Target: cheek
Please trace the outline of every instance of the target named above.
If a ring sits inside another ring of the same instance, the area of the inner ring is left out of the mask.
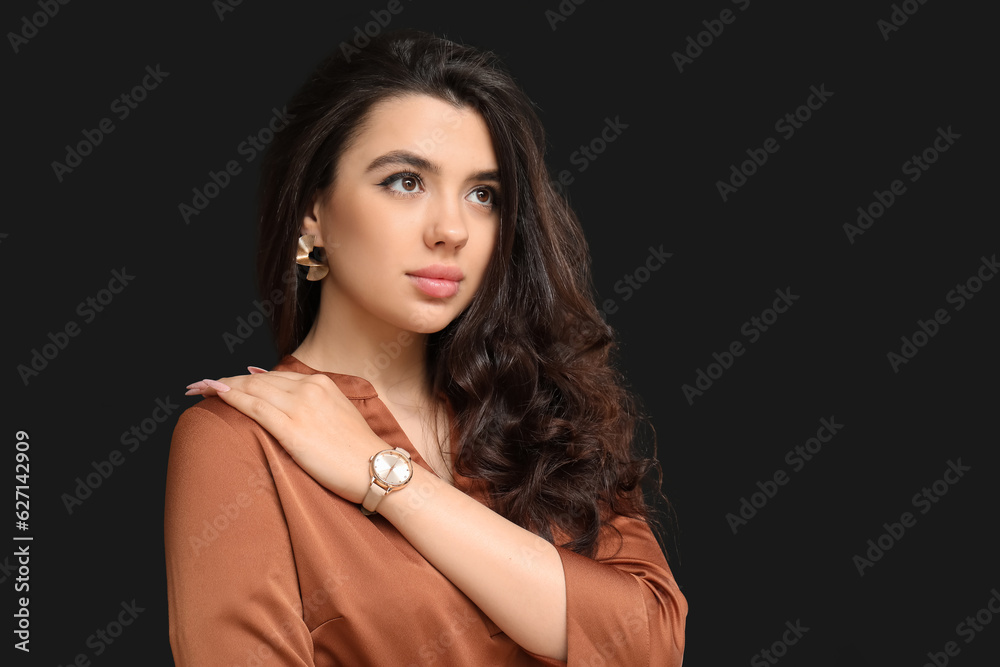
[[[329,223],[324,230],[324,238],[340,257],[344,261],[350,261],[358,255],[370,256],[374,251],[378,250],[380,237],[385,238],[385,234],[380,235],[377,223],[378,213],[370,207],[348,204],[338,206],[329,218]]]
[[[484,242],[480,252],[480,260],[481,272],[484,275],[492,257],[495,248],[499,241],[498,224],[485,234]]]

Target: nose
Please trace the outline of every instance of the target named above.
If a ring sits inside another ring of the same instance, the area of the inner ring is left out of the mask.
[[[425,243],[431,248],[438,248],[459,249],[467,243],[469,236],[467,223],[460,205],[453,202],[442,202],[437,206],[430,206],[427,211],[428,219],[425,232]]]

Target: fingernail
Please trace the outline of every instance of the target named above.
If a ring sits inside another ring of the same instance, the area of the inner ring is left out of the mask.
[[[225,392],[230,390],[230,387],[223,383],[210,379],[206,379],[202,381],[209,387],[216,390],[218,392]]]
[[[203,381],[200,381],[187,385],[186,389],[203,389],[208,386]]]
[[[207,386],[203,388],[198,387],[194,387],[187,390],[184,395],[189,396],[203,394]]]
[[[259,367],[253,366],[247,366],[248,371],[253,374],[265,373],[268,372],[267,370]]]

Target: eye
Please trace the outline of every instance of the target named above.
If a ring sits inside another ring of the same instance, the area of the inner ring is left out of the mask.
[[[488,208],[493,208],[496,204],[497,195],[493,188],[487,187],[476,187],[466,198],[468,200]]]
[[[403,195],[414,194],[421,191],[421,183],[419,175],[411,172],[392,174],[377,185],[387,188],[394,193]]]

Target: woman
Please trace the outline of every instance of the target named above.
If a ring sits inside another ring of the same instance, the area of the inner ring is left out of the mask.
[[[586,244],[577,220],[550,184],[543,160],[544,136],[530,102],[491,55],[422,33],[401,30],[381,37],[359,52],[336,54],[320,65],[289,105],[290,124],[274,140],[262,171],[260,275],[281,360],[272,370],[194,383],[188,393],[207,397],[182,415],[174,432],[169,463],[165,530],[172,648],[178,665],[599,665],[680,665],[687,607],[647,522],[640,481],[654,462],[637,457],[632,448],[635,406],[609,362],[613,336],[592,302]]]

